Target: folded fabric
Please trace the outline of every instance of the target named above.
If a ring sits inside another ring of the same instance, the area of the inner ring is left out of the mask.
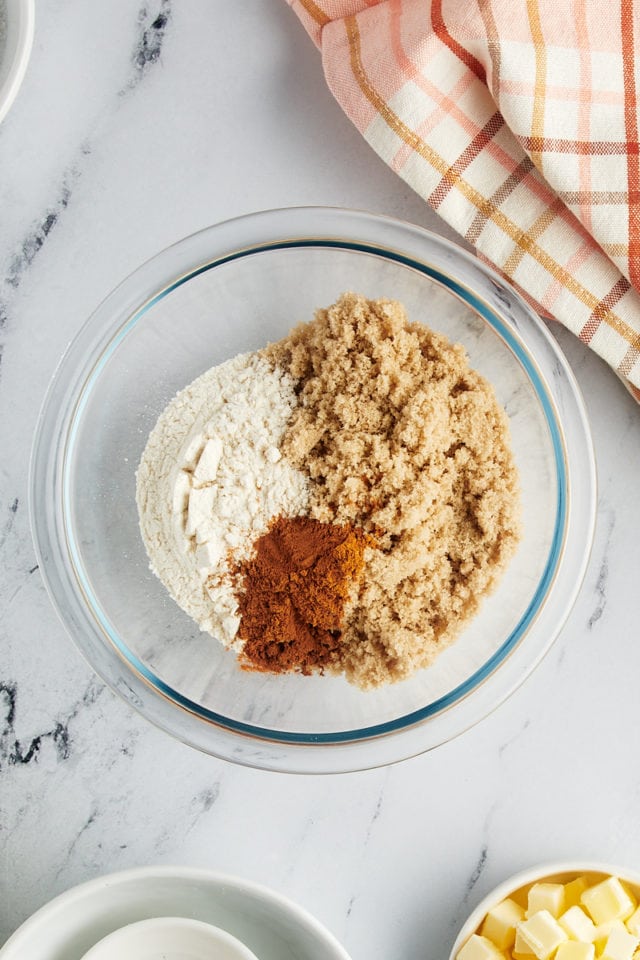
[[[637,89],[640,80],[633,48],[640,49],[640,0],[610,0],[288,0],[322,53],[327,82],[339,103],[376,152],[489,262],[507,277],[540,312],[558,319],[613,367],[640,402],[640,166]]]

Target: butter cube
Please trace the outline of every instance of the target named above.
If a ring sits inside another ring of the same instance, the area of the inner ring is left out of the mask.
[[[639,941],[638,938],[629,933],[626,929],[615,927],[608,938],[603,952],[601,956],[601,960],[632,960],[635,951]]]
[[[636,905],[617,877],[609,877],[599,883],[585,890],[581,897],[581,902],[597,925],[616,919],[626,920],[634,912]]]
[[[541,910],[525,920],[518,923],[517,930],[521,934],[522,940],[539,960],[545,960],[553,954],[560,944],[568,939],[567,934],[548,910]]]
[[[524,909],[511,899],[506,899],[488,911],[482,926],[480,933],[489,939],[501,950],[506,950],[514,946],[516,924],[524,918]]]
[[[555,956],[555,960],[594,960],[595,956],[595,948],[592,943],[588,943],[573,941],[568,941],[560,945]]]
[[[517,927],[516,928],[516,933],[514,946],[512,956],[515,960],[530,960],[535,956],[527,943],[523,939]]]
[[[547,910],[553,917],[558,918],[560,914],[564,911],[565,896],[564,885],[557,883],[549,883],[542,882],[535,883],[530,887],[528,895],[527,917],[531,917],[536,913],[543,910]]]
[[[559,923],[571,939],[588,943],[592,943],[596,938],[596,927],[590,918],[581,907],[575,905],[566,910],[559,918]]]
[[[564,885],[565,901],[565,910],[568,910],[570,907],[579,905],[581,896],[589,885],[586,876],[580,876]]]
[[[596,926],[596,936],[594,942],[596,947],[596,951],[599,956],[602,953],[613,930],[626,930],[624,923],[620,920],[616,919],[600,925]]]
[[[473,934],[457,954],[456,960],[505,960],[505,955],[495,945],[492,941],[483,936]]]
[[[635,911],[626,921],[626,926],[629,932],[636,936],[640,937],[640,906]]]

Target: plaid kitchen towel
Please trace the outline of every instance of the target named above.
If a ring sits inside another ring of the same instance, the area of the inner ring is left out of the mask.
[[[640,0],[288,0],[319,48],[329,86],[342,107],[376,152],[489,262],[512,281],[538,310],[561,321],[616,370],[638,401],[640,397],[640,169],[637,91],[640,79],[634,48],[640,50]]]

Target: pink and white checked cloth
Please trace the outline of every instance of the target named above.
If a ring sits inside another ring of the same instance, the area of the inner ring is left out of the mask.
[[[640,0],[288,0],[321,51],[327,81],[338,102],[377,153],[486,259],[511,280],[539,311],[559,320],[605,359],[640,401],[640,167],[637,91],[640,73],[633,49],[640,50]]]

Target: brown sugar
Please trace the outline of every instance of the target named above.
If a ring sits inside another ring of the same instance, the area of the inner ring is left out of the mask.
[[[464,349],[420,324],[409,323],[401,304],[387,300],[372,301],[347,293],[334,306],[318,312],[313,322],[297,326],[287,338],[268,347],[262,354],[297,380],[298,400],[281,444],[282,455],[309,476],[312,486],[310,517],[327,524],[348,525],[376,535],[377,548],[367,550],[362,573],[345,603],[343,625],[338,641],[334,637],[325,662],[363,688],[398,680],[431,663],[440,650],[454,639],[499,579],[519,540],[519,485],[510,445],[508,421],[489,383],[469,366]],[[329,636],[334,628],[328,620],[321,628]]]

